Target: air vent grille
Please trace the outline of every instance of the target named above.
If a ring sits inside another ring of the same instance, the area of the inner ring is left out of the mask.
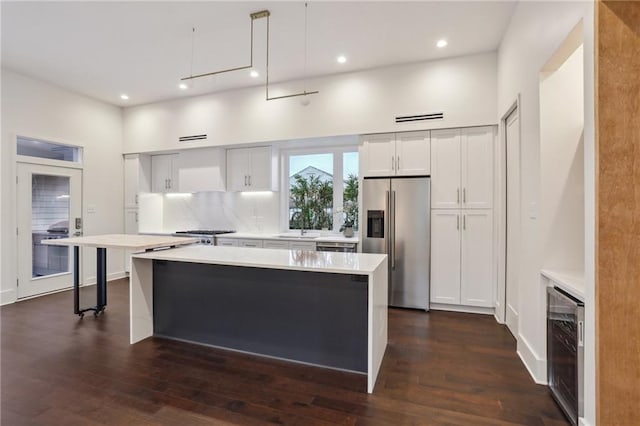
[[[179,142],[188,142],[201,140],[205,140],[207,139],[207,135],[205,134],[200,134],[202,135],[197,135],[185,136],[179,137]]]
[[[395,116],[395,123],[400,123],[420,121],[424,121],[442,119],[444,118],[444,112],[439,112],[437,113],[421,114],[415,115]]]

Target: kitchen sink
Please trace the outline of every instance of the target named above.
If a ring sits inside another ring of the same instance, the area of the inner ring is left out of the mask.
[[[307,240],[313,240],[319,237],[319,234],[307,234],[301,235],[298,233],[290,233],[286,234],[281,234],[276,237],[285,239]]]

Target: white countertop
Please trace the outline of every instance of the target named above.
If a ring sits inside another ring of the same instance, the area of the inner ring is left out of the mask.
[[[199,241],[199,238],[185,237],[177,237],[153,235],[119,234],[107,234],[101,235],[76,237],[57,239],[43,240],[42,244],[55,245],[94,247],[139,250],[143,250],[164,247],[191,244]]]
[[[585,297],[585,290],[584,273],[581,271],[565,271],[544,269],[539,272],[551,281],[557,286],[579,300],[584,301]]]
[[[359,243],[359,239],[357,235],[353,237],[345,237],[343,234],[331,233],[325,236],[320,236],[313,238],[299,238],[295,236],[296,232],[285,232],[276,234],[272,233],[255,233],[235,232],[237,233],[223,234],[215,236],[219,238],[250,239],[290,241],[311,242],[336,242]],[[290,238],[279,235],[291,234]],[[312,235],[317,234],[317,232],[311,231]]]
[[[320,252],[256,248],[192,245],[174,249],[136,254],[135,258],[213,264],[249,267],[335,273],[360,274],[366,275],[374,272],[382,262],[386,262],[386,255],[377,254]]]

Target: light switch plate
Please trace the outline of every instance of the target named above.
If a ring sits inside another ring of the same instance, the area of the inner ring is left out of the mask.
[[[537,219],[538,215],[538,211],[537,204],[536,202],[531,202],[529,205],[528,214],[530,219]]]

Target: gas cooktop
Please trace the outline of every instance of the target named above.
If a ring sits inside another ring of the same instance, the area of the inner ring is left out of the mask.
[[[175,234],[190,235],[216,235],[223,234],[234,233],[237,231],[231,230],[188,230],[186,231],[176,231]]]

